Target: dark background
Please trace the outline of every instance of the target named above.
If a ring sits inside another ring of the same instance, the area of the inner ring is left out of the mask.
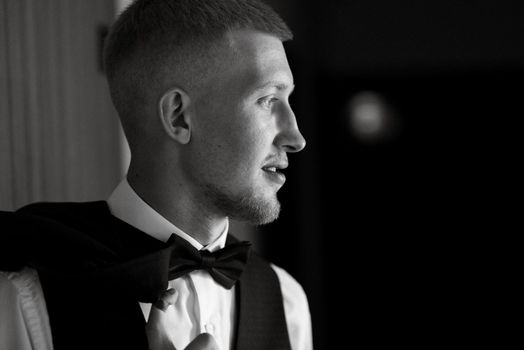
[[[522,117],[524,65],[524,5],[518,1],[393,1],[364,0],[312,2],[314,1],[270,2],[283,16],[295,32],[295,40],[285,44],[297,87],[291,101],[302,131],[308,142],[305,151],[290,157],[288,181],[279,194],[283,208],[280,220],[263,228],[263,238],[267,257],[293,274],[308,293],[313,320],[315,348],[322,349],[340,347],[341,341],[358,347],[393,346],[500,344],[506,338],[497,330],[505,318],[492,307],[493,289],[485,280],[492,272],[487,257],[492,258],[495,250],[480,249],[494,243],[494,237],[503,230],[505,195],[511,192],[509,163],[518,164],[515,147],[518,120]],[[399,126],[389,139],[366,143],[352,134],[348,126],[347,106],[351,98],[364,90],[380,94],[395,114]]]

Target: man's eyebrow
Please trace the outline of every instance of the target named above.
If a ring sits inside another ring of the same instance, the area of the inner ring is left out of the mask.
[[[255,88],[255,91],[258,91],[263,90],[270,87],[275,87],[278,91],[290,90],[290,94],[294,89],[295,87],[294,83],[290,85],[281,81],[275,81],[270,81],[259,86]]]

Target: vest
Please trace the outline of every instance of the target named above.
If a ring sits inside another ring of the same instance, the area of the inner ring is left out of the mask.
[[[55,350],[70,349],[148,349],[144,318],[137,301],[152,302],[151,290],[165,290],[167,283],[168,254],[164,254],[166,245],[112,215],[105,201],[82,203],[38,203],[27,206],[14,213],[0,213],[0,222],[3,227],[0,237],[0,270],[16,271],[26,265],[38,271],[46,302]],[[251,253],[241,278],[237,283],[237,321],[235,338],[232,342],[237,350],[281,350],[290,349],[290,345],[279,281],[269,263],[255,253]],[[229,234],[228,241],[237,240]]]

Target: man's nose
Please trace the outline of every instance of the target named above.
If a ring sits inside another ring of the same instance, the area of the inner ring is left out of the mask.
[[[285,152],[294,153],[298,152],[305,148],[306,144],[306,140],[305,139],[299,130],[296,118],[294,113],[289,105],[284,108],[280,116],[279,120],[279,124],[280,132],[275,141],[278,147],[283,149]]]

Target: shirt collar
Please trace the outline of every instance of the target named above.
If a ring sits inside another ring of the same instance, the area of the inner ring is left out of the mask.
[[[194,247],[198,250],[206,249],[212,252],[224,247],[227,237],[229,223],[226,221],[225,229],[219,237],[213,242],[205,246],[201,244],[188,234],[169,221],[147,204],[133,189],[125,177],[111,194],[107,202],[111,213],[116,217],[124,221],[140,230],[161,241],[167,242],[171,234],[175,234],[189,242]]]

